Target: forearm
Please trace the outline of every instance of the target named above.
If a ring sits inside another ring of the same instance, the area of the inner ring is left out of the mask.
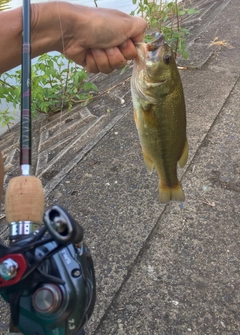
[[[10,11],[0,13],[1,30],[0,37],[0,74],[11,68],[16,66],[20,63],[21,59],[21,53],[22,19],[21,8],[17,8],[17,9]]]
[[[66,30],[66,24],[68,20],[68,16],[71,17],[67,12],[71,6],[70,4],[55,2],[36,4],[31,4],[31,54],[33,58],[47,52],[55,50],[62,52],[63,48],[63,35]],[[1,25],[0,32],[0,74],[20,64],[21,60],[22,34],[22,7],[16,9],[0,13],[0,19]]]
[[[81,65],[91,72],[97,73],[98,72],[108,73],[115,69],[123,67],[129,59],[133,59],[137,54],[134,42],[142,41],[144,31],[146,27],[146,21],[139,17],[133,17],[116,10],[101,8],[97,8],[71,4],[67,2],[56,1],[52,2],[40,3],[31,5],[31,56],[35,57],[50,51],[57,51],[61,52],[68,58]],[[21,60],[22,30],[22,7],[8,12],[0,12],[0,74],[20,64]]]

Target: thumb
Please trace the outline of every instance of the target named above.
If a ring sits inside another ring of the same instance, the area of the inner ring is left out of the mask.
[[[126,34],[128,38],[129,38],[134,42],[141,42],[143,39],[144,34],[147,27],[147,23],[146,20],[140,17],[132,17],[132,24],[131,28],[133,29],[128,30]]]

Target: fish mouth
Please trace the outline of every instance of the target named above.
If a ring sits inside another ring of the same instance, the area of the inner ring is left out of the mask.
[[[153,60],[158,58],[160,51],[164,45],[167,45],[167,43],[165,39],[163,34],[159,33],[156,33],[155,35],[155,39],[152,41],[147,43],[146,46],[148,58],[149,60]]]
[[[154,51],[160,47],[161,46],[167,43],[165,39],[163,34],[158,32],[153,35],[154,39],[151,41],[147,43],[143,42],[136,42],[133,44],[137,47],[144,44],[144,45],[148,45],[147,46],[148,51]]]
[[[147,43],[143,42],[136,42],[135,45],[138,55],[135,60],[134,66],[134,70],[132,78],[132,86],[138,93],[142,98],[148,101],[152,104],[157,104],[158,100],[152,95],[155,93],[150,93],[153,89],[157,88],[163,85],[168,81],[166,79],[159,81],[160,78],[157,78],[157,80],[150,75],[147,70],[152,68],[153,64],[158,62],[160,55],[162,51],[162,47],[166,44],[163,34],[157,33],[152,41]]]
[[[138,55],[143,62],[145,61],[149,61],[153,60],[158,57],[159,52],[162,46],[167,45],[167,43],[165,39],[163,34],[159,33],[157,33],[154,35],[154,39],[150,42],[147,43],[143,42],[136,42],[135,44],[136,50],[137,48]]]
[[[154,36],[155,38],[151,41],[147,43],[147,47],[148,51],[152,51],[153,52],[157,50],[157,49],[165,44],[167,44],[166,39],[165,41],[164,35],[160,33],[156,33]]]

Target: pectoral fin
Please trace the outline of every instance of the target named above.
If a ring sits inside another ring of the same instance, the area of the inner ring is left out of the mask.
[[[154,165],[154,164],[150,158],[143,152],[143,157],[146,165],[149,172],[152,173]]]
[[[137,130],[138,128],[138,119],[136,111],[134,109],[134,118],[136,126]]]
[[[182,168],[184,167],[187,161],[188,157],[188,143],[186,139],[185,143],[181,157],[178,162],[179,166]]]

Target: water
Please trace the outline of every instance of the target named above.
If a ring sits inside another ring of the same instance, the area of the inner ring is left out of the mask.
[[[126,13],[130,14],[130,12],[136,8],[136,5],[133,5],[131,0],[99,0],[97,1],[98,7],[102,7],[116,9],[120,10]],[[93,0],[80,1],[74,0],[69,1],[73,3],[83,4],[87,6],[93,6],[95,5],[93,1]]]
[[[136,5],[133,5],[131,0],[97,0],[97,3],[98,7],[103,7],[108,8],[117,9],[129,14],[130,12],[136,8]],[[92,6],[94,7],[95,5],[93,0],[69,0],[68,2],[76,4],[79,4],[87,6]],[[4,2],[8,2],[10,9],[11,8],[16,8],[22,5],[22,0],[10,0],[12,1],[5,0],[6,1],[2,0]],[[36,3],[45,2],[47,1],[41,0],[34,0],[30,2],[32,3]],[[0,5],[2,1],[0,0]]]

